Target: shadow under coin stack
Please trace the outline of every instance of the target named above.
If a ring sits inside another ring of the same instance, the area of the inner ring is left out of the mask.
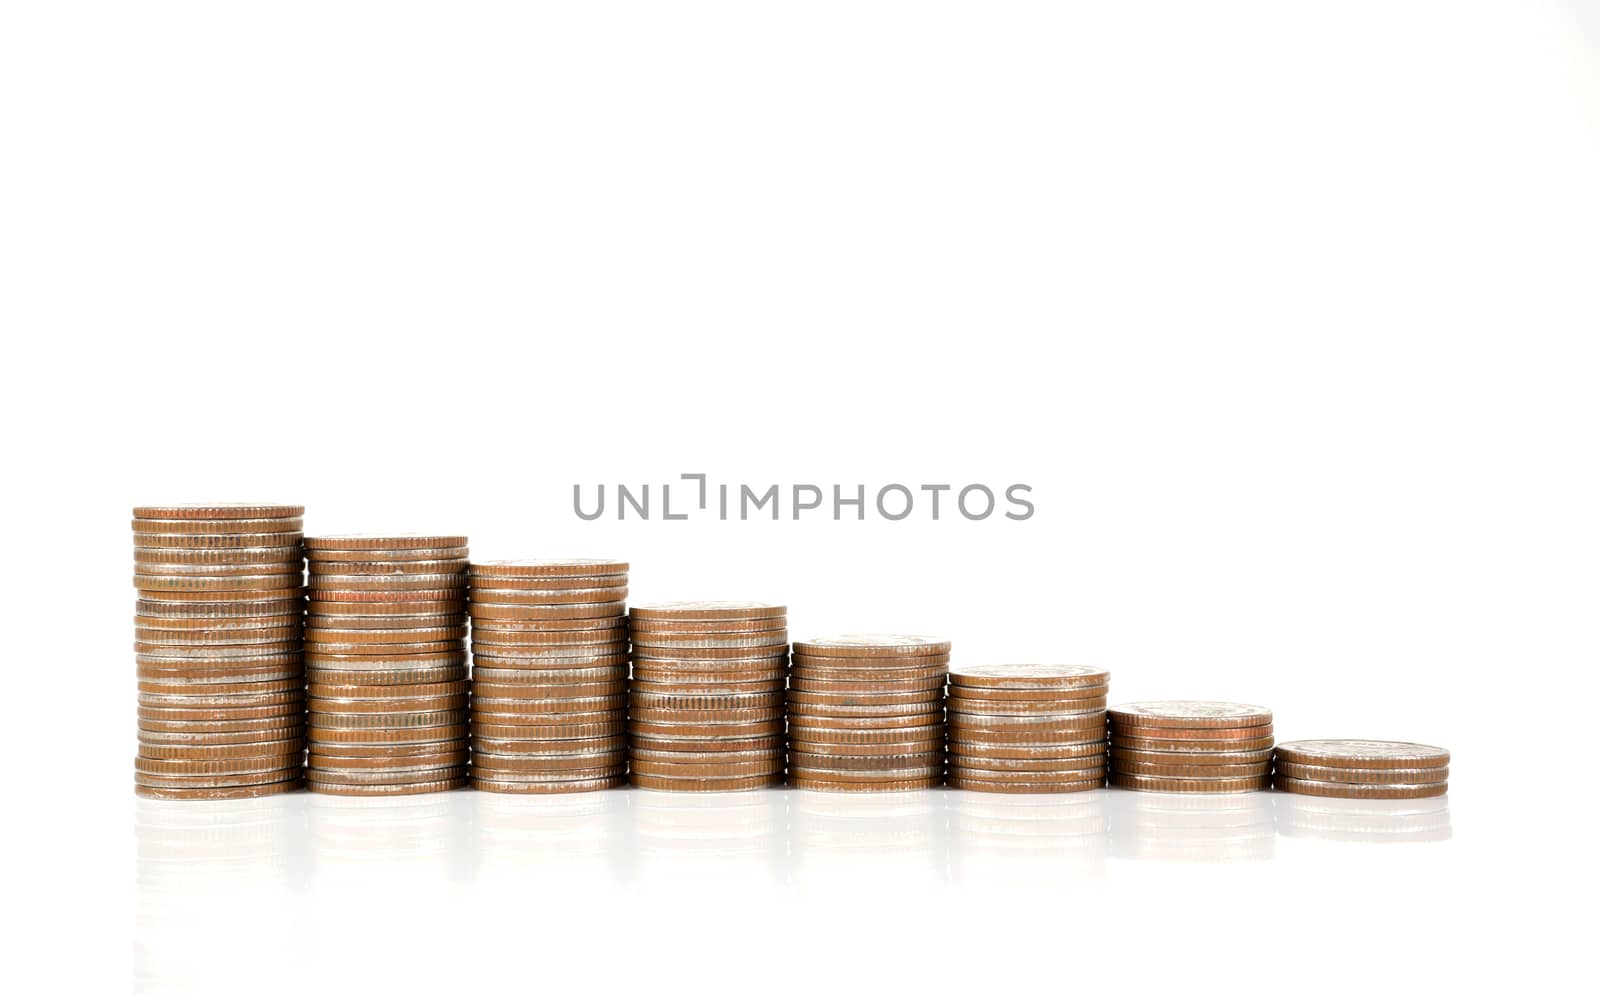
[[[404,795],[430,793],[465,786],[467,758],[466,599],[467,538],[460,536],[327,536],[306,539],[311,584],[306,633],[310,739],[307,786],[321,793],[347,795]]]
[[[952,643],[923,636],[889,635],[848,635],[794,643],[789,692],[789,784],[799,788],[833,791],[897,791],[936,787],[943,783],[945,755],[945,689]]]
[[[569,793],[617,787],[625,783],[627,755],[624,727],[627,681],[626,607],[628,564],[609,559],[491,561],[471,565],[470,608],[473,617],[472,784],[480,790],[502,793]]]
[[[1407,742],[1351,739],[1326,739],[1322,740],[1298,740],[1277,745],[1273,783],[1279,791],[1325,797],[1372,799],[1416,799],[1443,796],[1447,791],[1449,752],[1439,747]]]
[[[165,798],[238,798],[280,793],[300,786],[305,752],[305,704],[303,662],[304,571],[301,542],[303,508],[297,505],[155,505],[134,508],[135,586],[138,591],[135,645],[139,693],[136,789],[140,795]]]
[[[1135,790],[1192,793],[1230,793],[1265,789],[1269,786],[1273,744],[1272,712],[1265,707],[1221,702],[1165,701],[1120,705],[1109,709],[1111,786]]]
[[[952,787],[996,793],[1063,793],[1096,789],[1104,784],[1106,769],[1106,698],[1110,673],[1096,667],[1072,665],[993,665],[966,668],[951,673],[947,712],[949,747],[949,782]]]
[[[789,651],[785,607],[749,601],[668,602],[633,608],[629,615],[633,665],[628,720],[632,784],[641,788],[672,791],[746,790],[782,784],[784,764],[784,679]]]

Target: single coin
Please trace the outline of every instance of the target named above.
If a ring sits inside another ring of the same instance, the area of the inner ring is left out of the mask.
[[[942,750],[927,752],[854,756],[817,753],[793,752],[789,758],[790,768],[804,772],[822,772],[859,773],[893,771],[911,771],[911,775],[922,775],[934,766],[943,767],[944,759]]]
[[[1037,703],[1041,704],[1059,702],[1069,705],[1084,700],[1106,701],[1106,685],[1093,686],[1089,685],[1071,689],[1032,689],[1024,690],[962,687],[953,684],[949,687],[951,699],[964,701],[968,700],[987,703],[1012,702]]]
[[[183,551],[202,553],[212,551],[279,548],[303,554],[300,531],[287,530],[262,533],[240,532],[220,534],[186,533],[171,534],[137,533],[133,535],[135,552],[160,550]]]
[[[502,604],[527,605],[545,607],[602,603],[614,604],[626,598],[629,591],[626,586],[597,587],[593,588],[540,588],[524,589],[502,588],[483,588],[474,585],[471,589],[471,600]],[[615,617],[626,617],[622,610],[615,610]]]
[[[1161,726],[1127,726],[1113,718],[1110,724],[1110,730],[1113,735],[1179,742],[1213,742],[1236,741],[1262,738],[1273,734],[1273,727],[1270,723],[1236,728],[1173,728]]]
[[[134,506],[133,515],[136,519],[173,519],[200,520],[303,517],[305,509],[302,505],[263,503],[188,503]]]
[[[1102,696],[1071,701],[1053,701],[979,700],[951,696],[948,701],[949,710],[953,714],[987,716],[1009,716],[1018,717],[1045,716],[1060,717],[1085,714],[1103,715],[1107,698]]]
[[[135,760],[135,769],[141,774],[188,777],[218,775],[230,776],[263,773],[300,767],[299,753],[279,753],[253,757],[197,758],[153,758],[140,755]]]
[[[625,756],[628,744],[625,735],[560,740],[518,739],[514,738],[494,739],[479,737],[473,739],[473,753],[506,756],[526,755],[533,756],[563,756],[578,753],[617,753]]]
[[[924,727],[944,727],[945,723],[943,712],[933,712],[917,714],[857,716],[803,714],[790,712],[790,726],[795,729],[850,729],[855,730]]]
[[[783,777],[779,775],[701,779],[674,778],[633,773],[629,775],[629,781],[635,787],[648,790],[690,792],[711,792],[753,790],[783,784]]]
[[[159,733],[218,735],[226,733],[273,733],[273,737],[300,732],[306,726],[303,710],[296,709],[286,713],[263,717],[231,719],[193,719],[184,717],[168,719],[140,715],[138,722],[139,736],[144,739]]]
[[[384,731],[429,728],[463,724],[466,720],[465,712],[458,707],[431,711],[373,714],[310,712],[307,717],[308,728],[314,732],[318,730],[363,730]]]
[[[629,749],[629,756],[634,760],[667,763],[695,763],[784,761],[787,753],[781,748],[769,748],[726,750],[687,750],[657,749],[646,746]]]
[[[636,734],[629,737],[630,749],[635,752],[667,752],[693,754],[710,753],[731,753],[783,751],[784,741],[781,733],[741,738],[704,738],[642,735]]]
[[[289,575],[303,579],[302,566],[299,560],[277,560],[236,563],[199,562],[183,563],[135,563],[135,578],[192,578],[200,581],[203,587],[214,586],[217,578],[245,578],[257,576],[276,576]]]
[[[561,632],[590,632],[602,630],[611,630],[623,633],[611,636],[615,639],[625,639],[626,617],[609,616],[592,618],[552,619],[535,619],[531,620],[505,619],[500,620],[484,619],[473,624],[474,637],[483,637],[485,633],[494,632],[513,634],[518,633]],[[577,641],[586,636],[579,636],[572,640]]]
[[[323,610],[321,604],[325,602],[339,604],[403,603],[426,602],[437,605],[433,610],[441,610],[443,605],[450,605],[452,609],[459,610],[459,606],[467,603],[464,587],[454,586],[429,580],[426,586],[406,583],[399,583],[383,586],[365,586],[343,585],[336,587],[314,582],[307,589],[308,610],[314,612]]]
[[[789,741],[788,748],[789,754],[819,757],[889,757],[943,755],[944,743],[940,738],[920,738],[907,740],[863,743],[821,743],[802,740]]]
[[[1161,752],[1199,756],[1209,752],[1250,752],[1262,749],[1270,749],[1274,742],[1272,735],[1254,739],[1188,740],[1133,738],[1114,733],[1108,738],[1113,748],[1149,752]]]
[[[147,722],[215,722],[228,723],[249,720],[279,718],[300,715],[304,709],[303,703],[296,701],[262,706],[218,707],[184,707],[139,705],[138,716],[141,725]]]
[[[999,733],[1017,732],[1022,733],[1094,729],[1104,733],[1105,727],[1103,712],[1096,710],[1063,714],[994,715],[951,710],[952,724],[974,732],[989,731]]]
[[[628,612],[631,618],[643,620],[744,620],[785,617],[786,607],[755,601],[686,601],[664,602],[635,606]]]
[[[900,780],[855,781],[829,779],[801,772],[790,771],[786,779],[788,785],[797,789],[828,792],[864,792],[868,793],[899,792],[929,789],[942,786],[944,778],[943,774],[923,776]]]
[[[305,750],[304,738],[299,737],[284,737],[255,742],[227,743],[219,744],[178,742],[172,743],[139,741],[138,756],[145,759],[206,760],[252,759],[269,756],[297,755]]]
[[[1255,765],[1271,762],[1273,749],[1269,746],[1255,750],[1177,753],[1170,750],[1138,750],[1112,747],[1110,754],[1113,766],[1120,768],[1127,766],[1148,765],[1220,766],[1235,765]]]
[[[372,744],[340,745],[321,743],[310,749],[311,764],[325,768],[379,768],[409,765],[448,765],[466,762],[469,757],[468,741],[464,738],[439,742],[404,745]]]
[[[1448,766],[1450,756],[1448,750],[1438,747],[1409,742],[1356,739],[1311,739],[1278,743],[1278,757],[1283,761],[1330,767],[1347,767],[1361,769],[1416,769]]]
[[[341,550],[323,549],[313,550],[317,562],[340,562],[367,563],[463,559],[468,556],[467,546],[452,546],[453,547],[405,549],[373,549]]]
[[[133,519],[132,528],[136,543],[144,543],[149,536],[175,536],[188,535],[221,536],[236,534],[260,535],[277,533],[294,534],[298,539],[303,528],[303,518],[298,517],[278,518],[204,519]]]
[[[864,687],[861,681],[845,681],[796,675],[791,677],[789,684],[791,690],[806,693],[831,694],[858,694],[871,692],[871,686]],[[913,693],[945,690],[945,677],[941,674],[907,679],[896,679],[891,683],[897,693]]]
[[[943,719],[944,711],[942,700],[892,705],[850,706],[817,705],[803,704],[791,701],[788,706],[788,712],[791,716],[856,718],[870,720],[883,716],[917,716],[930,715]]]
[[[306,629],[304,635],[307,642],[321,646],[332,646],[358,644],[385,645],[412,645],[462,640],[468,635],[468,628],[464,625],[444,627],[419,628],[339,629],[317,626]],[[340,651],[334,647],[325,651]]]
[[[1104,686],[1109,683],[1109,671],[1094,666],[1046,664],[1000,664],[992,665],[964,666],[951,670],[951,685],[974,689],[1013,690],[1067,689]]]
[[[789,767],[791,775],[796,775],[842,781],[857,780],[897,780],[940,775],[945,771],[942,757],[921,762],[911,761],[900,767],[885,769],[841,769],[816,765],[813,761],[824,757],[801,756],[791,755]]]
[[[948,778],[949,786],[957,789],[989,793],[1022,794],[1073,793],[1100,789],[1104,784],[1104,779],[1091,779],[1080,781],[1052,782],[1030,781],[987,781],[965,777],[952,770]]]
[[[624,695],[627,690],[627,680],[621,678],[584,684],[534,684],[506,683],[487,680],[475,675],[472,693],[488,698],[508,698],[532,700],[560,700],[602,698]]]
[[[1118,705],[1108,709],[1111,720],[1124,725],[1177,728],[1237,728],[1269,724],[1273,721],[1270,709],[1253,705],[1219,702],[1193,701],[1152,701]]]
[[[706,742],[743,739],[773,735],[783,735],[784,723],[781,718],[777,720],[728,724],[705,724],[686,722],[674,722],[627,720],[626,729],[630,736],[652,739]]]
[[[183,800],[211,800],[252,798],[284,793],[300,789],[303,785],[302,779],[298,776],[291,779],[267,784],[235,787],[185,788],[156,787],[136,784],[136,792],[139,796],[158,799]]]
[[[468,546],[468,539],[464,536],[386,535],[329,535],[325,536],[307,536],[304,541],[308,550],[359,550],[382,549],[450,548]]]
[[[630,765],[631,770],[638,775],[702,779],[728,777],[781,776],[786,765],[783,759],[770,760],[740,761],[727,760],[696,763],[686,762],[664,762],[641,759],[635,755]]]
[[[703,662],[707,663],[719,661],[725,664],[737,661],[755,663],[777,663],[786,661],[787,653],[780,647],[776,649],[750,648],[672,648],[657,646],[636,646],[633,651],[635,659],[668,664]]]
[[[487,781],[472,777],[472,786],[477,790],[489,792],[513,794],[525,793],[549,794],[586,792],[610,789],[626,785],[627,779],[624,775],[610,778],[524,783]]]
[[[945,738],[945,727],[941,724],[932,724],[927,726],[904,728],[810,728],[803,725],[792,727],[788,731],[790,749],[805,748],[814,750],[817,746],[832,745],[863,745],[898,744],[925,741],[943,742]]]
[[[625,773],[626,753],[624,749],[604,750],[535,754],[501,755],[483,751],[474,751],[473,762],[476,772],[489,771],[504,773],[531,773],[560,774],[553,779],[590,778]]]
[[[795,669],[820,678],[841,678],[836,674],[860,671],[876,675],[888,673],[894,676],[916,675],[918,671],[934,673],[948,673],[949,653],[908,655],[900,654],[884,656],[827,655],[794,651],[791,659]]]
[[[628,708],[628,714],[631,720],[644,723],[655,723],[690,722],[703,725],[744,725],[753,723],[782,722],[784,713],[781,706],[756,708],[714,709],[693,710],[673,708],[658,708],[635,705]]]
[[[261,563],[299,563],[304,559],[297,542],[291,545],[276,544],[258,547],[206,548],[135,548],[134,563],[147,565],[221,565],[232,566]]]
[[[470,724],[474,742],[496,742],[496,751],[503,751],[502,743],[514,741],[573,741],[585,739],[609,738],[622,735],[626,727],[624,720],[620,718],[594,722],[576,722],[552,724],[537,724],[513,720],[491,722],[475,717]]]
[[[995,782],[1077,782],[1088,780],[1100,783],[1105,781],[1106,769],[1102,764],[1077,768],[1052,770],[1044,768],[1016,769],[983,769],[964,765],[959,767],[952,765],[951,771],[965,780]]]
[[[371,562],[342,561],[330,562],[319,558],[309,560],[309,572],[314,575],[324,575],[336,580],[342,576],[375,576],[456,575],[466,566],[466,560],[459,558],[447,558],[420,560],[382,560]]]
[[[465,617],[465,600],[456,596],[448,599],[438,600],[405,599],[401,600],[367,600],[346,602],[327,600],[320,600],[306,604],[307,628],[322,625],[332,627],[351,625],[347,618],[364,618],[381,619],[389,617],[412,619],[421,616],[447,616],[452,624],[461,624]],[[324,622],[326,618],[338,618],[338,623]]]
[[[629,630],[635,634],[658,633],[694,634],[719,636],[761,634],[787,630],[785,617],[763,618],[744,620],[693,620],[689,619],[655,620],[636,617],[629,617]]]
[[[338,785],[351,786],[413,784],[421,782],[434,782],[466,776],[466,762],[440,766],[401,767],[392,769],[378,768],[344,769],[328,769],[313,765],[306,768],[305,775],[308,785]]]
[[[1286,762],[1279,757],[1274,766],[1275,773],[1282,777],[1333,784],[1373,784],[1414,785],[1445,782],[1448,778],[1448,767],[1405,769],[1359,770],[1346,767],[1317,766]]]
[[[884,706],[944,703],[944,693],[942,687],[930,690],[901,691],[895,690],[873,691],[867,690],[839,693],[821,693],[792,689],[787,693],[790,704],[822,706],[874,708]]]
[[[473,678],[485,684],[496,684],[556,688],[597,683],[606,683],[617,680],[626,680],[629,668],[624,664],[533,669],[510,667],[493,667],[485,665],[474,665]]]
[[[779,630],[769,635],[709,636],[696,633],[688,636],[669,636],[659,633],[633,633],[632,643],[643,649],[659,648],[685,650],[702,649],[739,649],[752,650],[771,649],[775,651],[779,647],[787,647],[787,632]]]
[[[308,727],[306,733],[309,745],[314,749],[319,743],[342,744],[370,743],[375,744],[405,744],[442,741],[460,738],[466,736],[467,722],[463,720],[456,724],[401,728],[362,728],[352,729],[340,728]]]
[[[466,708],[468,698],[466,693],[452,695],[426,696],[368,699],[341,699],[313,696],[307,699],[308,714],[313,716],[323,714],[352,715],[391,715],[414,712],[428,712]]]
[[[398,652],[391,654],[353,653],[337,653],[308,650],[304,653],[304,660],[308,667],[332,668],[337,669],[431,667],[465,664],[469,659],[465,649],[453,648],[426,652]]]
[[[1271,780],[1275,789],[1290,793],[1335,798],[1380,799],[1416,799],[1444,796],[1449,788],[1447,782],[1405,785],[1397,784],[1347,783],[1327,783],[1305,780],[1284,776],[1276,776]]]
[[[470,567],[474,575],[486,577],[541,577],[607,575],[626,573],[630,565],[624,561],[601,559],[576,559],[511,559],[474,562]]]
[[[442,792],[463,788],[469,785],[466,776],[455,779],[440,781],[426,781],[408,784],[388,785],[373,784],[347,785],[314,782],[307,778],[306,787],[314,793],[348,796],[367,796],[371,795],[398,796],[418,795]]]
[[[976,744],[951,738],[948,743],[948,751],[953,762],[970,758],[1015,759],[1043,760],[1052,759],[1072,759],[1084,757],[1106,757],[1107,751],[1104,741],[1076,742],[1057,744]]]
[[[1133,790],[1180,793],[1234,793],[1267,789],[1273,780],[1268,776],[1225,778],[1191,779],[1167,777],[1155,777],[1133,774],[1114,773],[1108,778],[1111,786]]]
[[[796,641],[793,646],[796,654],[841,657],[881,657],[927,655],[948,655],[952,649],[949,641],[927,636],[891,634],[850,634]]]
[[[508,620],[513,619],[536,620],[581,619],[620,616],[626,602],[620,600],[578,604],[518,604],[507,602],[482,602],[474,600],[468,604],[468,613],[475,620]]]
[[[264,772],[224,774],[220,773],[192,775],[162,775],[135,771],[135,785],[171,788],[211,788],[233,786],[251,786],[298,778],[301,774],[301,767],[297,765]]]
[[[636,687],[629,694],[629,706],[637,710],[657,709],[675,711],[694,710],[710,710],[721,711],[759,709],[765,710],[780,709],[784,706],[785,698],[783,693],[739,693],[729,694],[695,693],[659,694],[643,692]]]
[[[1016,758],[968,755],[950,757],[950,766],[975,773],[982,771],[1020,773],[1035,771],[1045,773],[1092,769],[1104,772],[1106,767],[1106,758],[1103,752],[1075,758]]]

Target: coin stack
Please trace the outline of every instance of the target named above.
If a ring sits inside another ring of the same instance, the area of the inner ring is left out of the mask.
[[[897,791],[939,786],[943,780],[945,753],[945,690],[951,647],[948,641],[913,635],[850,635],[795,642],[788,698],[789,728],[789,785],[808,789],[836,791]]]
[[[354,536],[307,538],[311,588],[306,630],[310,751],[306,778],[312,791],[344,795],[411,795],[447,790],[465,785],[467,760],[466,599],[467,538],[460,536]]]
[[[664,603],[632,608],[629,614],[633,669],[628,702],[629,752],[632,784],[643,788],[674,791],[748,790],[782,783],[784,764],[784,682],[788,653],[786,608],[752,601],[694,601]]]
[[[627,680],[626,606],[628,563],[595,559],[487,561],[470,567],[474,662],[471,707],[473,743],[472,784],[480,790],[502,793],[568,793],[609,788],[625,784],[627,755],[624,726]]]
[[[1096,789],[1103,785],[1106,771],[1106,697],[1110,673],[1096,667],[1072,665],[994,665],[965,668],[951,673],[948,702],[950,786],[994,793],[1063,793]]]
[[[1352,739],[1329,739],[1321,740],[1299,740],[1278,745],[1274,761],[1273,785],[1280,791],[1326,797],[1404,799],[1439,797],[1447,792],[1449,752],[1443,748],[1407,742]]]
[[[1273,740],[1272,712],[1264,707],[1220,702],[1162,701],[1120,705],[1109,709],[1111,785],[1134,790],[1193,793],[1226,793],[1266,789],[1269,785]]]
[[[305,748],[305,703],[302,646],[304,612],[303,507],[288,505],[230,504],[146,506],[134,508],[135,586],[138,591],[135,646],[139,691],[136,791],[143,796],[169,798],[238,798],[280,793],[300,786]]]

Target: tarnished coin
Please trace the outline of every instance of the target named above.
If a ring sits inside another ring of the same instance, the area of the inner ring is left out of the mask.
[[[298,777],[273,783],[238,787],[212,787],[190,788],[159,787],[144,785],[136,785],[136,793],[143,797],[174,800],[214,800],[251,798],[291,792],[303,787],[303,779]]]
[[[323,549],[311,550],[315,561],[325,563],[343,562],[369,564],[389,562],[404,562],[458,560],[467,558],[468,550],[466,546],[430,547],[399,549],[363,549],[343,550]]]
[[[1000,664],[996,665],[964,666],[951,670],[950,681],[953,686],[976,689],[1024,691],[1046,689],[1069,689],[1106,686],[1109,681],[1109,671],[1097,667],[1082,665],[1024,664]]]
[[[791,752],[789,759],[790,768],[800,771],[838,771],[846,773],[911,770],[911,775],[924,775],[931,767],[944,765],[942,749],[929,752],[915,752],[866,755],[846,755],[795,751]]]
[[[629,571],[629,563],[617,560],[572,558],[568,559],[512,559],[475,562],[470,567],[474,576],[489,577],[553,577],[558,576],[579,577],[583,576],[623,574]]]
[[[868,634],[850,634],[795,641],[794,648],[795,654],[831,657],[872,657],[947,655],[951,652],[951,643],[945,640],[918,635]]]
[[[1272,711],[1261,706],[1221,702],[1191,701],[1151,701],[1118,705],[1107,709],[1113,725],[1179,728],[1234,728],[1270,724],[1272,720]]]
[[[400,560],[386,559],[374,561],[344,561],[330,562],[320,557],[309,561],[308,568],[311,575],[326,576],[335,583],[342,576],[367,576],[374,575],[405,576],[451,574],[459,574],[466,564],[466,559],[454,558]]]
[[[1416,769],[1448,766],[1450,756],[1448,750],[1438,747],[1407,742],[1357,739],[1318,739],[1284,742],[1277,745],[1278,758],[1283,761],[1330,767],[1347,767],[1361,769]]]
[[[749,737],[716,738],[638,735],[631,736],[629,744],[635,756],[650,752],[666,752],[696,754],[715,753],[783,752],[784,740],[782,733],[774,733]]]
[[[325,536],[308,536],[304,539],[307,551],[336,550],[442,549],[467,547],[468,543],[466,536],[390,535],[329,535]]]
[[[629,780],[634,787],[647,790],[691,792],[712,792],[752,790],[781,785],[783,780],[782,774],[701,779],[669,777],[633,773],[629,775]]]
[[[442,792],[463,788],[469,784],[465,776],[454,779],[438,781],[422,781],[413,783],[389,785],[377,784],[364,784],[356,785],[313,782],[308,776],[305,786],[313,792],[332,795],[355,796],[396,796],[415,795]]]
[[[1271,778],[1272,785],[1279,791],[1325,797],[1354,798],[1387,798],[1410,799],[1442,796],[1447,793],[1448,784],[1444,782],[1417,784],[1334,783],[1306,780],[1281,775]]]
[[[299,537],[303,527],[303,519],[299,517],[277,518],[195,519],[176,519],[170,518],[152,519],[134,518],[132,525],[136,544],[143,544],[149,536],[170,536],[191,535],[220,536],[236,534],[257,535],[279,533],[293,534]]]
[[[769,618],[780,618],[786,616],[786,607],[757,601],[728,600],[724,601],[684,601],[662,602],[632,607],[628,613],[631,618],[642,620],[730,620],[734,621]]]
[[[1111,752],[1113,767],[1120,769],[1129,764],[1135,765],[1142,764],[1202,766],[1244,765],[1271,763],[1273,751],[1270,746],[1253,750],[1201,752],[1188,751],[1127,749],[1113,745]]]
[[[1232,793],[1268,789],[1273,779],[1269,776],[1195,779],[1168,777],[1159,777],[1113,772],[1108,779],[1111,786],[1133,790],[1180,793]]]
[[[1209,752],[1248,752],[1272,747],[1274,741],[1271,734],[1262,738],[1201,740],[1135,738],[1119,735],[1113,732],[1109,740],[1113,748],[1140,751],[1199,755]]]
[[[1280,755],[1274,765],[1274,770],[1279,776],[1312,781],[1331,783],[1351,783],[1412,785],[1445,782],[1448,778],[1448,767],[1440,767],[1405,769],[1362,770],[1346,767],[1316,766],[1284,761]]]
[[[532,782],[492,781],[472,777],[472,786],[477,790],[497,793],[518,794],[549,794],[586,792],[610,789],[627,785],[626,775],[607,778]]]
[[[303,517],[305,509],[302,505],[238,502],[219,503],[187,503],[134,506],[133,517],[139,519],[226,520],[232,519],[269,518],[294,518]]]
[[[791,771],[787,777],[787,783],[792,787],[805,790],[835,792],[894,792],[930,789],[943,786],[944,774],[920,776],[906,779],[865,781],[834,779],[808,773]]]
[[[1080,714],[1090,714],[1103,715],[1106,700],[1103,696],[1070,701],[984,700],[951,696],[947,703],[951,714],[990,716],[1064,716]]]

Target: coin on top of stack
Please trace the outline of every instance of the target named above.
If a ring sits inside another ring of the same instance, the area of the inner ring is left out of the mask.
[[[1114,706],[1108,710],[1110,739],[1110,785],[1135,790],[1194,793],[1225,793],[1259,790],[1269,787],[1273,742],[1272,711],[1260,706],[1220,702],[1186,701],[1153,701]]]
[[[628,591],[628,563],[603,559],[531,559],[474,563],[470,568],[470,611],[473,619],[472,732],[472,786],[497,793],[569,793],[618,787],[626,782],[625,711],[628,667],[625,604]]]
[[[635,607],[628,613],[633,665],[628,700],[630,779],[636,787],[672,791],[721,791],[754,789],[782,783],[784,766],[784,679],[788,655],[788,633],[785,607],[753,601],[679,601]]]
[[[345,535],[307,538],[310,584],[306,631],[309,720],[308,786],[316,792],[343,795],[414,795],[465,786],[468,761],[466,639],[467,538],[454,535]]]
[[[839,635],[794,643],[788,697],[788,784],[800,788],[834,791],[888,791],[922,789],[942,785],[945,759],[945,692],[952,643],[923,635]]]
[[[1439,797],[1446,793],[1450,752],[1440,747],[1400,741],[1354,739],[1295,740],[1277,745],[1274,761],[1273,786],[1280,791],[1324,797],[1402,799]]]
[[[305,706],[302,643],[305,602],[301,506],[273,504],[182,505],[136,506],[133,513],[135,585],[138,592],[135,648],[139,690],[136,792],[149,797],[200,799],[250,797],[293,790],[301,784],[305,745]]]
[[[1110,674],[1104,669],[1080,665],[987,665],[952,670],[947,704],[949,782],[952,787],[996,793],[1062,793],[1095,789],[1103,785],[1106,771],[1106,699]]]

